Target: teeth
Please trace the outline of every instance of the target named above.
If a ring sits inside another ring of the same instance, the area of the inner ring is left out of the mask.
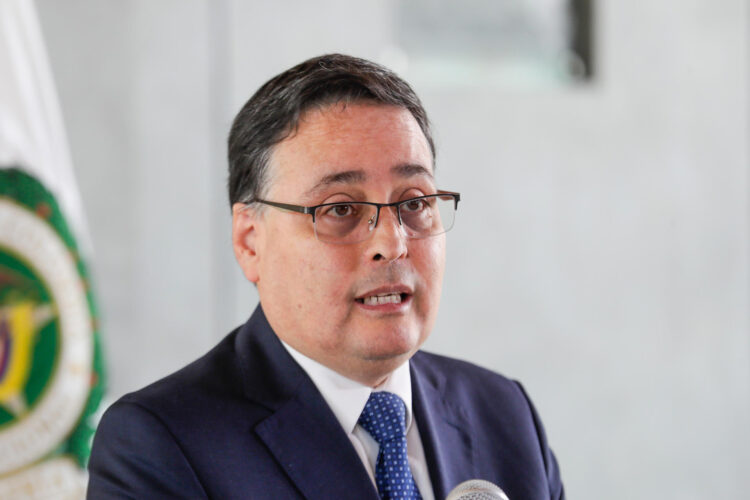
[[[364,297],[363,301],[365,305],[377,305],[391,303],[401,303],[401,294],[397,293],[389,293],[391,294],[386,294]]]

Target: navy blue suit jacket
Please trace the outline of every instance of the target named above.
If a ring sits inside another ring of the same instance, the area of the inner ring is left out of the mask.
[[[97,430],[90,460],[88,499],[137,498],[379,499],[376,490],[349,439],[311,380],[282,346],[259,307],[247,323],[230,334],[208,354],[179,371],[135,393],[124,396],[107,410]],[[564,499],[557,463],[548,446],[540,420],[520,385],[492,372],[461,361],[420,352],[411,359],[413,405],[436,498],[443,499],[458,482],[481,477],[500,486],[512,500]]]

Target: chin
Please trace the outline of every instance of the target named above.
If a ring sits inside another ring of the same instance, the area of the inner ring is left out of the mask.
[[[364,349],[366,359],[377,361],[393,360],[402,362],[409,358],[420,347],[424,340],[419,332],[411,329],[403,330],[396,329],[385,333],[380,332],[375,337]]]

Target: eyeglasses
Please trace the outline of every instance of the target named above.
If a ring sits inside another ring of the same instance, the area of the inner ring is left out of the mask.
[[[458,203],[460,199],[459,193],[438,190],[437,194],[416,197],[401,201],[390,203],[356,202],[344,202],[328,203],[308,207],[275,202],[259,199],[252,200],[246,204],[259,203],[285,210],[312,215],[314,230],[317,239],[322,242],[338,244],[352,244],[361,242],[370,237],[378,224],[381,208],[387,207],[394,209],[399,224],[404,228],[408,239],[420,239],[438,235],[446,232],[452,228]]]

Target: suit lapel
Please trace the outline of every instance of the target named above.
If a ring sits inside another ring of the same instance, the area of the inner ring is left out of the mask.
[[[345,432],[312,381],[287,352],[273,332],[259,307],[247,325],[249,333],[243,341],[245,347],[239,346],[240,356],[245,358],[245,392],[250,399],[267,407],[272,413],[252,430],[266,445],[275,459],[300,492],[307,498],[355,498],[379,500],[377,492]],[[260,379],[266,382],[261,386],[257,385]]]
[[[375,489],[351,443],[321,396],[308,398],[308,394],[317,393],[317,389],[313,387],[309,390],[301,391],[297,398],[290,401],[256,427],[255,431],[268,447],[278,462],[303,494],[308,498],[348,498],[350,497],[379,499]]]
[[[445,381],[442,374],[429,371],[425,369],[419,352],[411,360],[412,398],[413,409],[418,425],[432,484],[436,498],[445,498],[456,485],[466,480],[479,477],[475,465],[474,448],[471,435],[467,432],[469,428],[468,419],[461,408],[453,406],[445,393]]]

